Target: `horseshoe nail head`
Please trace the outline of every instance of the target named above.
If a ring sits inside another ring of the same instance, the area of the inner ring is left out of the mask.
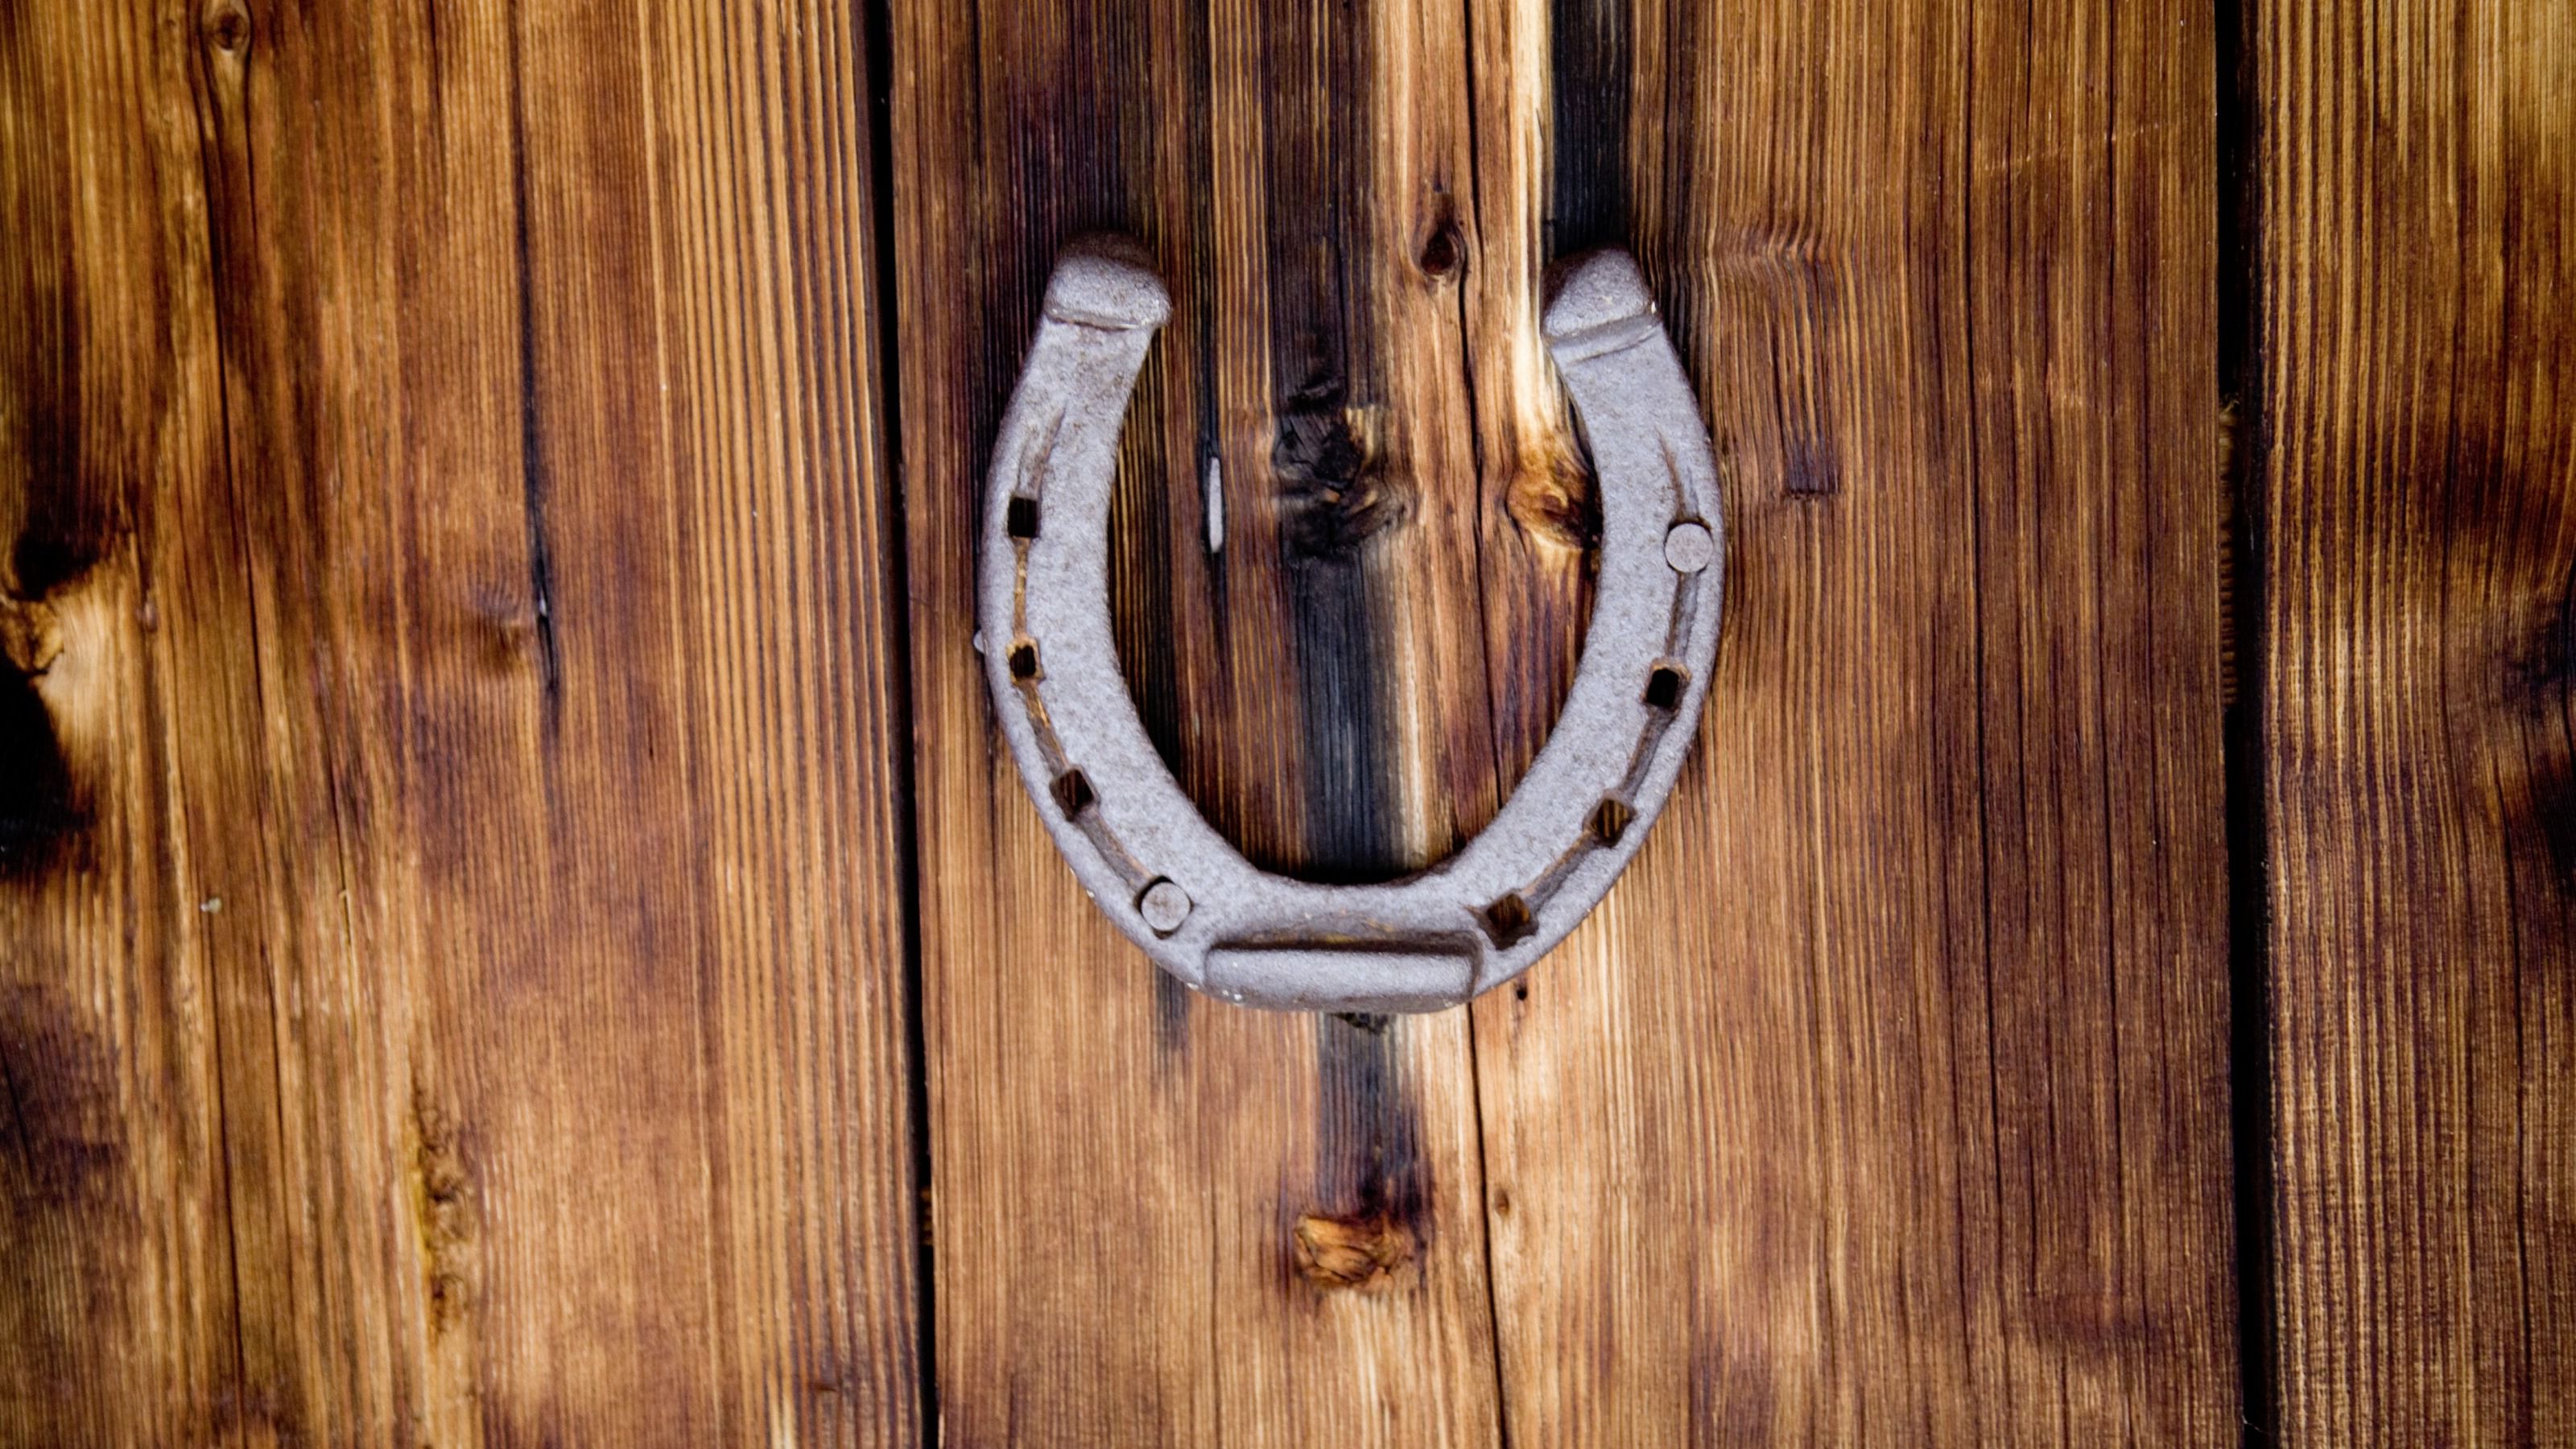
[[[1714,538],[1706,527],[1693,521],[1675,525],[1666,535],[1663,553],[1668,566],[1680,573],[1696,573],[1706,568],[1716,560],[1716,546]]]
[[[1183,889],[1166,879],[1157,881],[1148,887],[1139,900],[1138,911],[1147,926],[1159,935],[1167,935],[1176,930],[1185,922],[1194,905]]]
[[[1714,460],[1695,400],[1634,262],[1619,251],[1596,252],[1558,268],[1541,329],[1573,400],[1600,482],[1602,528],[1593,613],[1578,671],[1549,740],[1492,822],[1450,858],[1403,879],[1363,886],[1314,883],[1260,871],[1205,821],[1156,754],[1119,671],[1108,608],[1108,511],[1123,413],[1156,331],[1170,318],[1169,294],[1132,241],[1096,237],[1067,248],[1051,277],[1038,330],[994,445],[979,550],[978,635],[1009,644],[981,652],[997,718],[1029,796],[1076,876],[1108,915],[1156,964],[1195,989],[1248,1006],[1351,1012],[1426,1011],[1453,1005],[1513,978],[1559,942],[1606,893],[1669,795],[1689,747],[1714,658],[1722,597],[1723,550]]]

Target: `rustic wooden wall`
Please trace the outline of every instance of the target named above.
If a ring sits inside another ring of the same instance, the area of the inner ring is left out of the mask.
[[[0,676],[0,1047],[10,1110],[0,1118],[0,1439],[23,1445],[918,1442],[913,1188],[904,1055],[901,663],[876,361],[872,155],[855,18],[825,5],[737,24],[710,10],[590,6],[120,4],[10,6],[0,27],[0,168],[9,228],[0,439],[10,669]]]
[[[1079,5],[541,0],[26,0],[0,6],[0,1308],[0,1444],[1917,1444],[2552,1444],[2576,1438],[2576,402],[2575,19],[2559,4],[1634,0],[1089,0]],[[1645,853],[1590,923],[1514,988],[1433,1018],[1288,1017],[1220,1009],[1156,976],[1073,885],[991,732],[971,641],[971,537],[987,448],[1057,247],[1095,228],[1144,240],[1176,298],[1131,412],[1114,528],[1123,662],[1157,744],[1212,820],[1278,869],[1372,879],[1437,859],[1488,819],[1543,740],[1576,663],[1592,517],[1582,454],[1533,325],[1547,261],[1607,241],[1641,256],[1719,443],[1733,555],[1721,662],[1692,766]]]

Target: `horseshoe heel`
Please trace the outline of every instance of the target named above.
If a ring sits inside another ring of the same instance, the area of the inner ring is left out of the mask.
[[[1163,969],[1195,988],[1240,1005],[1303,1010],[1410,1012],[1449,1007],[1517,975],[1564,937],[1608,890],[1668,797],[1690,744],[1715,652],[1722,596],[1722,531],[1710,444],[1691,391],[1635,264],[1623,252],[1596,252],[1567,268],[1543,319],[1547,345],[1569,387],[1598,472],[1603,526],[1595,603],[1579,668],[1551,738],[1490,825],[1446,861],[1399,881],[1358,886],[1305,882],[1259,870],[1204,820],[1157,755],[1124,685],[1113,642],[1107,593],[1108,517],[1118,437],[1130,391],[1170,305],[1161,281],[1114,242],[1089,242],[1067,251],[1049,282],[1042,320],[994,448],[981,540],[980,633],[995,711],[1029,794],[1075,874],[1103,911]]]

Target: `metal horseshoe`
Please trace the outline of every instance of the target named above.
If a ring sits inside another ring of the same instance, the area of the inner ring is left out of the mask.
[[[1722,529],[1711,446],[1688,383],[1634,262],[1621,251],[1598,251],[1567,266],[1543,317],[1545,341],[1570,390],[1599,478],[1602,526],[1596,597],[1579,668],[1550,739],[1492,822],[1450,858],[1404,879],[1362,886],[1301,881],[1259,870],[1203,819],[1159,757],[1126,690],[1113,641],[1107,591],[1108,517],[1119,432],[1131,389],[1171,303],[1162,284],[1125,243],[1098,239],[1069,248],[1049,280],[1041,323],[994,446],[981,539],[979,621],[991,698],[1021,776],[1060,850],[1098,906],[1163,969],[1195,989],[1247,1006],[1314,1011],[1415,1012],[1450,1007],[1521,973],[1564,937],[1608,890],[1670,794],[1692,738],[1715,652],[1722,599]]]

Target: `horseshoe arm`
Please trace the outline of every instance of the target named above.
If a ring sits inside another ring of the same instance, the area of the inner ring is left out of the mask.
[[[1634,263],[1622,252],[1597,252],[1567,267],[1544,319],[1548,346],[1569,387],[1597,469],[1603,526],[1594,609],[1577,675],[1549,741],[1491,824],[1449,859],[1403,880],[1358,886],[1303,882],[1257,869],[1203,819],[1158,757],[1122,681],[1108,611],[1108,510],[1127,397],[1170,304],[1159,279],[1117,243],[1091,242],[1067,251],[1050,281],[1043,316],[994,448],[980,544],[979,627],[996,716],[1033,801],[1075,874],[1103,911],[1161,967],[1193,987],[1238,1004],[1286,1009],[1384,1012],[1438,1010],[1512,978],[1561,940],[1608,890],[1669,795],[1689,746],[1715,652],[1722,595],[1722,538],[1714,466],[1695,400]]]

